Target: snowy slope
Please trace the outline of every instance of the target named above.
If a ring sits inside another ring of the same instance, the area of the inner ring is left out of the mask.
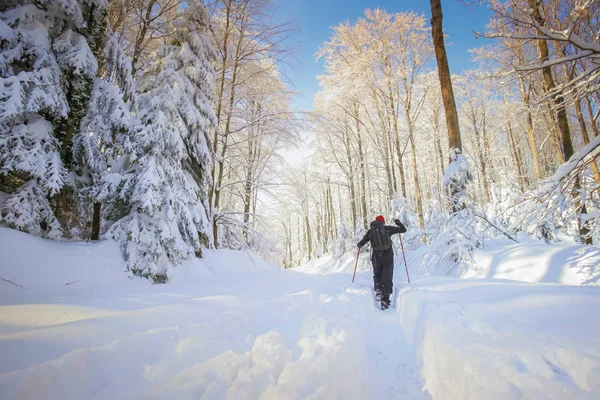
[[[600,247],[575,244],[561,244],[549,245],[533,240],[529,240],[523,243],[516,244],[508,241],[490,241],[484,250],[475,252],[475,258],[479,268],[470,270],[462,277],[469,278],[492,278],[517,280],[527,282],[536,282],[557,283],[573,285],[600,285]]]
[[[425,388],[434,399],[600,399],[600,338],[596,333],[600,327],[598,312],[600,305],[600,289],[518,283],[506,281],[459,280],[447,278],[430,278],[416,283],[415,288],[404,288],[400,295],[398,313],[400,322],[408,339],[418,350],[417,354],[425,381]]]
[[[50,242],[5,229],[0,229],[0,277],[15,279],[25,290],[0,280],[0,399],[41,399],[199,399],[427,399],[598,398],[600,394],[600,344],[597,333],[599,329],[600,288],[414,276],[412,286],[405,285],[403,271],[396,271],[396,291],[391,309],[383,313],[374,306],[367,263],[351,285],[351,273],[308,274],[274,268],[242,252],[208,252],[206,259],[193,261],[176,269],[169,285],[153,285],[144,280],[123,278],[123,265],[111,243],[79,244]]]

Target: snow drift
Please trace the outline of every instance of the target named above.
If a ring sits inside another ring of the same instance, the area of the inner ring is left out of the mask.
[[[174,270],[169,284],[154,285],[143,279],[128,279],[118,247],[112,242],[84,243],[52,242],[8,229],[0,229],[0,276],[24,287],[0,281],[0,398],[45,399],[158,399],[175,396],[179,399],[213,398],[218,399],[427,399],[598,398],[600,394],[600,321],[595,316],[600,305],[600,288],[492,280],[413,276],[413,284],[406,286],[403,267],[397,268],[392,308],[382,313],[373,301],[372,280],[366,252],[355,283],[351,284],[352,255],[330,264],[324,260],[312,263],[313,274],[280,270],[244,252],[210,251],[203,260],[192,260]],[[336,273],[324,274],[329,264]],[[509,251],[498,246],[494,252]],[[587,261],[593,254],[582,255]]]
[[[600,394],[600,340],[596,333],[600,327],[600,319],[594,317],[600,306],[600,290],[596,288],[583,288],[548,285],[517,284],[513,282],[462,281],[446,278],[430,278],[417,283],[415,288],[404,288],[400,293],[397,306],[399,320],[409,341],[415,346],[425,382],[425,389],[434,399],[501,399],[532,398],[559,399],[571,398],[584,399],[597,399]]]

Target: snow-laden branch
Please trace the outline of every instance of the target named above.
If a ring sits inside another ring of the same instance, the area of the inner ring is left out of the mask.
[[[516,65],[514,70],[521,71],[530,71],[542,69],[548,67],[550,67],[567,62],[574,61],[587,57],[594,55],[594,52],[590,50],[587,50],[582,52],[567,56],[550,60],[540,63],[531,64],[526,66],[520,66]]]
[[[586,165],[595,159],[600,156],[600,136],[598,136],[588,144],[578,151],[566,162],[559,167],[553,176],[549,177],[545,182],[560,182],[568,176],[582,163]]]
[[[524,43],[533,41],[554,43],[557,47],[567,46],[576,53],[559,57],[554,52],[546,53],[546,57],[535,60],[525,61],[521,59],[513,67],[513,71],[522,74],[567,64],[571,66],[576,63],[582,66],[582,70],[576,74],[567,82],[555,88],[549,95],[555,95],[560,92],[569,92],[578,97],[597,91],[595,82],[600,75],[600,44],[593,38],[584,38],[585,33],[578,32],[578,28],[585,32],[598,27],[581,22],[593,2],[588,1],[576,1],[566,10],[564,15],[547,18],[537,8],[521,8],[510,1],[510,6],[500,3],[492,3],[492,9],[497,20],[505,23],[496,25],[497,31],[480,34],[486,38],[504,38]],[[551,24],[565,27],[565,29],[554,29]]]

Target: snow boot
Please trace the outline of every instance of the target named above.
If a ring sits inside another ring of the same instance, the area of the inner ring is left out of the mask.
[[[390,303],[389,294],[385,294],[387,295],[382,296],[381,301],[381,309],[384,310],[388,309],[390,307]]]
[[[383,295],[381,289],[376,289],[375,292],[375,297],[376,301],[381,301]]]

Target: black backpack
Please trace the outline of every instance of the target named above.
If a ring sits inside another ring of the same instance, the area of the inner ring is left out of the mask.
[[[389,234],[386,230],[383,223],[376,220],[370,223],[369,237],[372,248],[374,252],[381,252],[389,250],[391,247],[391,239]]]

